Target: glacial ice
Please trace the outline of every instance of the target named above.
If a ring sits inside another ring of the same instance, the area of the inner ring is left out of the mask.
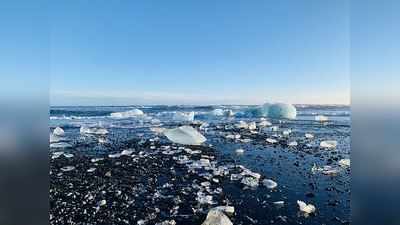
[[[350,163],[350,159],[343,159],[339,160],[338,164],[342,167],[349,167],[351,162]]]
[[[269,189],[273,189],[277,187],[278,185],[276,182],[270,179],[266,179],[262,181],[263,185],[267,187]]]
[[[215,109],[211,112],[213,116],[224,116],[224,110],[220,109]]]
[[[266,115],[268,117],[278,119],[295,119],[296,117],[297,112],[295,107],[293,105],[285,103],[277,103],[271,104],[267,103],[262,106],[262,110],[265,116]]]
[[[105,128],[89,127],[84,126],[80,127],[80,133],[83,134],[92,134],[103,135],[108,134],[108,132]]]
[[[63,136],[65,134],[63,129],[59,127],[57,127],[53,130],[53,134],[57,136]]]
[[[323,141],[320,143],[320,147],[323,148],[327,148],[329,149],[336,148],[337,144],[337,141],[333,140],[329,140],[327,141]]]
[[[233,224],[229,218],[224,214],[222,210],[219,210],[211,209],[208,213],[206,218],[202,225],[233,225]]]
[[[187,112],[189,113],[183,112],[176,112],[173,116],[173,120],[178,121],[187,121],[189,122],[194,121],[194,114],[195,116],[194,112]]]
[[[310,204],[306,204],[305,202],[298,200],[297,203],[299,207],[300,211],[301,211],[307,214],[314,213],[316,209],[314,205]]]
[[[207,139],[200,133],[195,129],[193,127],[187,126],[183,126],[173,129],[166,129],[166,131],[164,131],[164,135],[171,141],[175,143],[186,145],[199,145],[206,141]]]
[[[145,115],[144,114],[144,112],[138,109],[135,109],[131,110],[123,112],[118,112],[112,113],[109,115],[113,118],[121,119],[126,118],[141,116]]]

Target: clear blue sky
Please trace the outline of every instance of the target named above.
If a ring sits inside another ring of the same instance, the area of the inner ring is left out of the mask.
[[[350,97],[349,59],[350,43],[350,5],[348,0],[323,1],[319,0],[289,0],[231,1],[227,0],[177,1],[151,1],[68,0],[52,4],[49,16],[51,22],[50,51],[50,97],[52,105],[129,104],[214,104],[219,103],[236,104],[260,104],[266,101],[279,101],[297,103],[349,103]]]

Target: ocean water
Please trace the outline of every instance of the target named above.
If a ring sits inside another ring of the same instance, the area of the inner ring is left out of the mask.
[[[236,224],[350,224],[350,191],[351,169],[339,165],[339,160],[350,158],[350,147],[351,115],[349,106],[296,105],[298,117],[294,120],[267,120],[280,129],[276,131],[258,128],[256,133],[233,128],[239,121],[252,122],[259,122],[260,118],[215,117],[210,115],[211,111],[217,108],[231,110],[235,113],[243,111],[252,106],[124,106],[70,107],[50,107],[50,132],[56,127],[61,127],[65,132],[61,142],[69,144],[67,148],[50,147],[50,155],[61,151],[73,154],[72,159],[51,159],[51,170],[55,173],[63,166],[77,164],[82,165],[84,161],[73,161],[81,157],[96,158],[124,150],[133,140],[144,143],[148,141],[156,147],[150,150],[146,144],[141,147],[136,147],[149,152],[164,145],[173,145],[162,135],[156,135],[150,128],[156,127],[171,128],[186,124],[198,127],[206,122],[208,127],[200,131],[207,139],[202,151],[206,151],[218,165],[241,165],[254,172],[261,174],[262,178],[272,179],[278,183],[278,187],[272,190],[263,187],[261,183],[258,188],[249,188],[239,182],[223,178],[215,187],[221,188],[222,192],[214,196],[215,204],[200,205],[189,195],[197,195],[189,192],[187,200],[179,203],[153,202],[162,210],[154,212],[155,216],[147,218],[150,211],[143,212],[133,206],[129,209],[136,215],[119,215],[131,224],[135,224],[142,219],[150,225],[173,218],[177,224],[201,224],[208,209],[214,206],[227,204],[235,206],[235,214],[229,218]],[[89,217],[62,213],[59,198],[77,208],[89,207],[66,197],[74,188],[66,190],[61,188],[74,181],[88,179],[85,171],[76,166],[76,173],[57,176],[51,174],[51,190],[58,190],[57,194],[51,194],[50,204],[53,217],[50,224],[61,224],[69,219],[77,224],[94,221]],[[79,131],[81,126],[106,128],[109,134],[98,136],[94,135],[84,136]],[[126,118],[114,118],[109,115],[114,112],[122,112],[137,108],[144,112],[145,116]],[[174,121],[172,115],[177,112],[195,112],[195,122]],[[318,209],[312,215],[305,215],[299,211],[297,200],[311,203]],[[112,216],[101,213],[97,218],[104,218],[97,224],[124,224]],[[318,147],[321,141],[336,140],[338,146],[334,149],[326,149]],[[201,181],[201,178],[194,178],[187,174],[183,174],[188,186]],[[311,169],[320,168],[327,166],[336,172],[330,174]],[[166,183],[174,177],[158,174],[158,181]],[[330,119],[326,122],[315,121],[315,115],[325,115]],[[237,140],[226,138],[230,134],[239,134],[243,137]],[[274,144],[266,142],[266,138],[275,138],[279,142]],[[97,181],[96,186],[108,185],[106,180]],[[299,146],[291,147],[286,144],[295,140]],[[175,215],[168,207],[179,206]],[[244,149],[244,154],[236,154],[235,149]],[[314,138],[310,139],[305,138],[306,133],[313,134]],[[284,201],[284,205],[276,206],[275,201]],[[127,175],[121,175],[117,180],[125,180]],[[292,132],[287,136],[282,134],[287,130]],[[136,201],[136,206],[145,207]],[[201,210],[189,210],[196,207]],[[113,170],[112,163],[108,169]],[[116,206],[119,201],[114,199]],[[181,167],[175,166],[177,171]],[[251,141],[242,141],[247,138]]]

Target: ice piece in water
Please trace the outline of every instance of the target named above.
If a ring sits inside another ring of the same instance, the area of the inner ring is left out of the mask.
[[[186,112],[176,112],[173,116],[173,120],[180,121],[194,121],[194,112],[184,113]]]
[[[142,116],[144,115],[144,112],[142,110],[136,109],[132,109],[134,110],[131,110],[123,112],[115,112],[110,114],[111,117],[114,118],[120,119],[125,118],[129,118],[133,117]]]
[[[205,220],[202,224],[203,225],[233,225],[233,224],[228,217],[224,214],[222,210],[215,210],[213,209],[209,211]]]
[[[158,135],[163,133],[165,130],[165,128],[157,127],[152,127],[149,129],[153,132]]]
[[[89,127],[84,126],[80,127],[80,133],[83,134],[92,134],[103,135],[108,134],[108,132],[105,128]]]
[[[340,161],[338,162],[340,166],[345,167],[349,167],[350,165],[350,159],[340,159],[342,160],[338,160]]]
[[[61,170],[64,172],[66,172],[74,170],[76,168],[73,166],[64,166],[66,167],[62,167]]]
[[[278,184],[274,181],[270,179],[266,179],[262,181],[263,185],[270,189],[272,189],[276,188]]]
[[[123,150],[120,154],[122,156],[130,156],[133,152],[133,150],[125,149],[127,150]]]
[[[256,127],[256,123],[254,122],[252,122],[248,124],[248,129],[250,130],[254,130],[258,127]]]
[[[305,212],[303,213],[309,214],[314,213],[316,209],[314,205],[310,204],[306,204],[305,202],[298,200],[297,203],[299,207],[300,211]]]
[[[65,134],[63,129],[59,127],[57,127],[53,130],[53,134],[57,136],[63,136]]]
[[[248,124],[247,123],[243,121],[239,121],[235,126],[240,129],[240,128],[247,129],[248,128]]]
[[[249,117],[261,117],[266,115],[263,112],[263,111],[262,107],[258,107],[260,106],[256,107],[251,107],[247,109],[242,112],[237,114],[238,116]]]
[[[250,187],[257,187],[259,184],[259,179],[258,179],[254,177],[244,177],[241,181],[241,183]]]
[[[269,143],[274,144],[278,142],[276,139],[271,138],[268,138],[265,140]]]
[[[291,141],[293,142],[289,142],[288,145],[289,146],[293,147],[298,145],[299,144],[295,141]]]
[[[207,139],[200,133],[195,129],[193,127],[187,126],[183,126],[173,129],[167,129],[164,133],[167,138],[171,141],[175,143],[186,145],[199,145],[206,141]]]
[[[306,133],[305,136],[307,139],[311,139],[314,138],[314,135],[309,133]]]
[[[234,214],[235,210],[233,206],[218,206],[211,209],[212,210],[218,210],[223,212],[229,215],[230,215]]]
[[[244,149],[237,149],[235,150],[236,154],[243,154],[244,153]]]
[[[224,112],[224,116],[229,117],[231,117],[235,115],[232,110],[225,110]]]
[[[61,139],[57,136],[52,133],[50,133],[50,141],[49,139],[50,143],[53,143],[61,141]]]
[[[273,124],[271,122],[264,120],[260,122],[259,121],[258,126],[263,127],[270,126]]]
[[[52,143],[50,144],[50,148],[71,148],[72,146],[71,144],[64,142],[59,142],[55,143]]]
[[[296,108],[292,104],[282,103],[277,103],[271,104],[267,103],[262,106],[263,112],[267,117],[278,119],[295,119],[297,114],[297,112]]]
[[[321,115],[317,115],[316,117],[315,115],[315,120],[320,122],[324,122],[329,120],[327,116]]]
[[[224,110],[220,109],[215,109],[211,112],[213,116],[224,116]]]
[[[331,140],[327,140],[329,141],[323,141],[320,143],[320,147],[323,148],[336,148],[337,144],[337,141]]]

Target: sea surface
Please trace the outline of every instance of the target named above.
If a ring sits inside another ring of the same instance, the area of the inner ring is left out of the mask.
[[[51,210],[51,224],[60,224],[73,220],[75,225],[94,222],[89,216],[60,213],[61,203],[58,198],[68,202],[68,196],[74,188],[65,190],[61,187],[85,178],[87,172],[77,166],[72,176],[67,172],[55,175],[61,167],[77,163],[84,164],[84,158],[104,157],[109,154],[122,151],[133,140],[138,141],[135,146],[148,142],[141,147],[143,152],[149,152],[167,145],[175,146],[161,134],[156,134],[152,128],[173,128],[183,125],[190,125],[197,128],[208,139],[203,145],[217,165],[240,165],[262,176],[258,187],[250,188],[238,181],[232,181],[229,177],[221,179],[215,187],[221,188],[222,192],[214,197],[214,204],[197,206],[189,200],[178,203],[153,203],[160,205],[161,212],[156,210],[153,217],[146,217],[147,210],[143,212],[134,208],[130,209],[136,216],[120,215],[129,224],[154,224],[173,219],[178,224],[200,224],[205,218],[208,209],[220,205],[233,205],[236,212],[228,217],[236,224],[350,224],[350,191],[351,169],[338,163],[342,159],[350,159],[350,150],[351,114],[349,106],[325,105],[297,105],[297,118],[293,120],[281,120],[264,118],[278,128],[257,127],[256,132],[234,128],[239,121],[260,123],[263,119],[256,117],[234,116],[213,116],[212,111],[216,109],[230,110],[237,115],[254,106],[232,105],[219,105],[215,106],[83,106],[50,107],[50,132],[60,126],[65,132],[60,142],[66,145],[50,145],[50,156],[56,152],[65,152],[74,155],[69,159],[51,159],[51,190],[59,194],[51,194],[50,204]],[[81,126],[104,128],[109,134],[97,136],[86,136],[80,133]],[[143,116],[120,118],[111,117],[111,113],[127,111],[138,108],[144,112]],[[299,211],[298,200],[314,205],[316,209],[315,213],[307,215]],[[178,112],[195,112],[194,121],[176,121],[173,115]],[[108,214],[100,214],[105,217],[97,224],[124,224],[122,219],[118,220]],[[266,178],[274,180],[279,186],[271,190],[263,186],[261,181]],[[321,141],[337,140],[337,145],[333,150],[320,147]],[[71,208],[85,208],[82,202],[70,200]],[[202,181],[198,178],[192,178],[187,174],[188,185]],[[328,121],[322,122],[314,120],[317,115],[328,116]],[[169,215],[172,209],[162,211],[164,207],[174,207],[181,206]],[[96,181],[98,186],[107,185],[107,180]],[[237,139],[226,138],[232,134],[242,135]],[[267,138],[277,140],[277,143],[268,143]],[[244,154],[237,154],[236,149],[244,149]],[[312,134],[314,138],[306,138],[305,133]],[[112,206],[109,202],[105,207],[112,211]],[[288,146],[293,141],[297,142],[298,146]],[[164,178],[166,184],[171,177]],[[200,211],[188,210],[194,207]],[[91,216],[95,217],[100,208]],[[188,200],[192,192],[188,191]],[[113,169],[110,163],[110,172]],[[289,134],[283,133],[290,130]],[[279,200],[282,204],[276,204]]]

